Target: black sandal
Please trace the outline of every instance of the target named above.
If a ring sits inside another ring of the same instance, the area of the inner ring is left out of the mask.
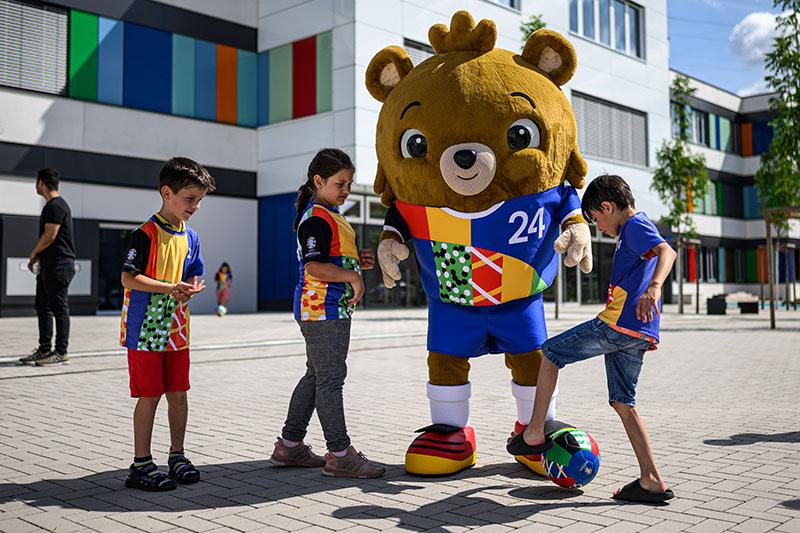
[[[129,476],[125,483],[126,487],[139,489],[151,492],[158,492],[172,490],[176,488],[176,482],[163,473],[159,471],[157,466],[151,462],[149,464],[138,467],[132,465],[129,469]]]
[[[517,433],[507,445],[507,451],[511,454],[515,456],[538,455],[543,453],[553,446],[552,440],[546,438],[543,443],[536,445],[530,445],[525,442],[523,438],[523,433]]]
[[[177,455],[168,459],[169,471],[169,478],[170,478],[179,484],[191,484],[200,480],[200,473],[188,459],[183,455]]]

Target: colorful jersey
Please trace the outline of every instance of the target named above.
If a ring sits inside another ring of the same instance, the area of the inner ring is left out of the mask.
[[[294,304],[295,319],[305,321],[350,318],[355,308],[346,302],[355,294],[350,283],[343,282],[327,282],[316,279],[305,271],[305,264],[314,261],[329,262],[340,267],[360,272],[360,268],[354,230],[337,208],[332,209],[317,203],[312,202],[303,215],[297,230],[298,244],[297,252],[300,263],[299,281],[295,289]]]
[[[157,213],[133,232],[128,252],[123,265],[123,271],[148,277],[160,281],[173,284],[204,274],[204,267],[197,234],[183,224],[181,228],[173,226]],[[120,341],[121,345],[130,349],[146,351],[178,351],[189,347],[189,312],[187,304],[179,301],[169,295],[126,289],[124,295]]]
[[[216,290],[221,291],[229,288],[232,281],[232,274],[229,272],[224,272],[218,271],[215,276],[216,284]]]
[[[658,343],[660,316],[654,314],[654,319],[645,323],[636,317],[636,308],[640,297],[646,291],[655,270],[656,262],[651,260],[656,256],[650,249],[665,241],[645,213],[638,212],[624,223],[620,229],[613,261],[606,308],[597,317],[619,331]],[[657,304],[660,312],[661,300]]]
[[[557,258],[552,245],[560,233],[560,227],[569,217],[581,216],[580,201],[573,187],[563,184],[537,194],[516,198],[499,203],[484,211],[476,213],[464,213],[445,208],[417,206],[396,200],[387,215],[384,228],[399,233],[404,240],[413,237],[415,252],[419,260],[421,280],[426,293],[431,299],[468,306],[491,306],[534,295],[543,291],[552,283],[557,271]]]

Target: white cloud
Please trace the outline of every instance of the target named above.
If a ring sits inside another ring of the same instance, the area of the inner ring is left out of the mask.
[[[729,38],[730,51],[736,57],[742,61],[749,67],[757,67],[763,65],[765,54],[771,50],[776,32],[776,15],[766,12],[754,12],[749,14],[734,27]]]
[[[770,90],[767,85],[765,80],[761,79],[761,80],[755,82],[750,85],[739,90],[737,93],[740,97],[750,96],[755,94],[759,94],[771,91]]]

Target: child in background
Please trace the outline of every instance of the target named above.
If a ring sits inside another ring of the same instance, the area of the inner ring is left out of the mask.
[[[373,268],[374,260],[372,249],[357,251],[354,230],[338,209],[345,201],[350,192],[355,170],[349,156],[341,150],[329,148],[318,151],[309,166],[306,181],[299,189],[296,202],[297,212],[294,228],[297,232],[300,275],[294,298],[294,314],[306,342],[307,370],[293,391],[281,437],[277,439],[270,463],[280,466],[322,467],[324,475],[343,477],[372,478],[382,476],[384,469],[368,460],[351,445],[345,422],[342,390],[347,371],[346,358],[348,352],[352,314],[365,289],[359,270]],[[328,449],[325,458],[318,456],[303,442],[310,419],[316,408]]]
[[[598,229],[607,235],[618,237],[612,268],[606,308],[595,318],[547,340],[542,347],[544,357],[541,362],[532,417],[529,425],[509,442],[508,451],[514,455],[533,455],[542,453],[552,446],[552,441],[546,441],[543,433],[548,401],[556,385],[559,371],[565,365],[604,354],[610,404],[620,417],[640,466],[640,476],[614,493],[613,497],[619,500],[646,503],[662,503],[674,497],[673,491],[667,488],[657,469],[645,425],[635,407],[635,392],[645,353],[656,348],[659,338],[661,288],[672,267],[676,253],[664,240],[645,213],[636,211],[633,196],[627,183],[619,176],[601,175],[588,185],[582,199],[582,210],[586,219],[595,221]]]
[[[160,211],[133,232],[121,276],[125,292],[122,314],[121,345],[127,348],[131,396],[138,399],[133,415],[135,456],[126,481],[126,487],[152,491],[174,490],[176,483],[187,484],[199,481],[200,473],[184,455],[184,441],[188,416],[189,364],[189,311],[186,302],[206,287],[196,279],[204,273],[198,235],[185,224],[197,210],[206,194],[215,189],[215,181],[202,166],[188,158],[177,157],[167,160],[159,174],[159,183],[162,205]],[[171,444],[168,460],[168,476],[159,471],[151,456],[151,440],[156,410],[162,395],[167,397]]]
[[[219,269],[215,275],[217,306],[222,306],[226,308],[228,307],[229,297],[229,291],[232,284],[232,273],[227,262],[223,262]]]

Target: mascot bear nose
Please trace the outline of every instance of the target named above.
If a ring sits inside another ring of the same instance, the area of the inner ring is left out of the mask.
[[[468,169],[472,167],[475,163],[477,156],[476,150],[458,150],[453,156],[454,160],[459,167],[463,169]]]

